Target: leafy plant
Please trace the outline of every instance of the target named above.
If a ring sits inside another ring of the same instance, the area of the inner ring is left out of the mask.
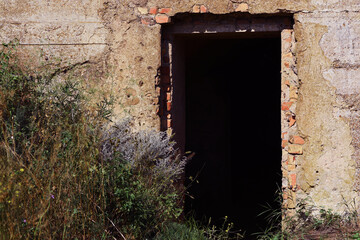
[[[176,183],[180,178],[184,170],[185,160],[181,158],[174,147],[175,144],[165,132],[145,131],[134,132],[130,126],[131,120],[127,119],[122,122],[114,125],[104,134],[104,142],[102,148],[102,152],[106,166],[106,171],[111,174],[107,175],[106,187],[109,191],[108,201],[108,207],[116,209],[111,216],[112,219],[123,227],[125,233],[137,238],[141,236],[150,236],[160,229],[162,225],[168,221],[173,220],[179,217],[182,211],[182,207],[180,204],[182,192],[180,187],[176,187]]]
[[[209,239],[204,236],[204,231],[196,226],[190,226],[186,224],[182,223],[173,222],[166,225],[161,233],[156,237],[155,236],[155,240],[166,240],[170,239],[177,240],[205,240]]]
[[[238,231],[233,231],[233,224],[228,222],[227,217],[225,217],[223,224],[219,228],[211,223],[211,219],[209,219],[208,224],[204,225],[190,217],[182,222],[172,222],[165,225],[155,238],[154,240],[170,239],[181,240],[231,240],[242,239],[245,237]]]
[[[61,81],[54,81],[53,76],[29,74],[17,66],[13,45],[3,46],[0,56],[0,159],[1,168],[0,181],[1,186],[0,199],[0,234],[5,239],[52,239],[85,238],[98,236],[103,239],[107,234],[104,230],[106,226],[106,220],[101,212],[95,206],[103,206],[103,196],[101,190],[104,186],[99,157],[98,143],[103,119],[90,111],[81,86],[77,80],[65,78]]]
[[[4,45],[0,54],[0,235],[2,239],[141,239],[155,234],[166,222],[175,220],[181,213],[181,190],[176,184],[182,174],[185,163],[174,148],[175,144],[166,134],[153,131],[134,132],[130,126],[130,120],[108,128],[113,100],[104,98],[100,103],[92,105],[82,81],[69,72],[76,66],[64,68],[67,74],[60,69],[54,69],[40,73],[28,73],[18,66],[14,53],[15,45]]]
[[[297,204],[296,212],[294,216],[284,216],[281,225],[274,225],[270,224],[268,229],[258,236],[258,239],[264,240],[287,239],[325,239],[329,238],[334,239],[351,239],[356,238],[359,229],[357,221],[358,219],[358,214],[356,210],[351,210],[349,204],[345,203],[345,205],[348,209],[342,214],[334,212],[333,210],[322,207],[317,207],[312,204],[309,199],[301,201]],[[267,212],[270,215],[270,219],[280,211],[275,209]]]

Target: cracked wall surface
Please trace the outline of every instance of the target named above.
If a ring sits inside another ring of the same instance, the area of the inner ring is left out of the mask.
[[[26,0],[0,0],[0,42],[8,42],[16,38],[19,42],[19,52],[22,61],[28,62],[34,66],[50,65],[63,66],[76,64],[89,67],[81,73],[84,78],[89,78],[88,83],[91,87],[106,94],[115,96],[115,119],[130,115],[134,117],[139,128],[160,128],[159,111],[159,101],[160,89],[156,87],[158,85],[161,63],[161,24],[171,24],[171,19],[178,13],[207,14],[236,14],[241,21],[241,13],[254,14],[292,14],[295,20],[294,29],[295,42],[294,53],[298,78],[296,113],[297,134],[304,140],[302,155],[296,160],[296,175],[297,199],[305,199],[311,197],[313,204],[343,211],[343,202],[359,198],[360,178],[360,96],[360,0],[354,0],[215,0],[74,0],[70,1]]]

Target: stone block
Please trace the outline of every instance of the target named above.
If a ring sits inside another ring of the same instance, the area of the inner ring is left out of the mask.
[[[303,138],[299,136],[294,136],[290,137],[290,143],[295,144],[303,145],[305,142]]]
[[[285,111],[289,110],[291,106],[293,103],[294,102],[283,102],[281,106],[281,110]]]
[[[158,14],[157,16],[156,14],[155,21],[160,24],[164,23],[168,23],[170,20],[169,16],[168,16],[164,14]]]
[[[301,145],[295,144],[289,144],[288,147],[288,151],[290,154],[299,155],[303,154],[303,147]]]
[[[248,4],[246,3],[240,3],[235,10],[237,12],[248,12],[249,8]]]
[[[158,8],[156,7],[151,7],[149,10],[149,14],[153,15],[157,14]]]
[[[172,8],[161,8],[160,10],[159,8],[159,13],[162,14],[167,14],[171,12],[172,10]]]
[[[148,14],[148,9],[144,7],[139,7],[136,9],[140,12],[139,13],[143,15]]]
[[[192,9],[192,12],[195,13],[200,13],[200,5],[194,5]]]

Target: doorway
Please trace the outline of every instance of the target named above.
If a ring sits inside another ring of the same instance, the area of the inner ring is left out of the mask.
[[[221,224],[225,216],[239,228],[248,232],[258,232],[267,227],[263,217],[256,217],[266,210],[263,206],[269,204],[273,207],[278,207],[274,201],[281,179],[281,170],[280,71],[281,47],[280,36],[271,38],[221,39],[192,38],[184,39],[185,50],[185,93],[186,99],[185,136],[185,150],[195,152],[194,158],[188,163],[186,170],[186,186],[191,185],[185,204],[187,212],[193,211],[197,219],[212,218],[217,224]]]
[[[163,129],[172,127],[178,147],[184,152],[189,151],[195,154],[187,164],[185,176],[185,186],[189,188],[185,200],[185,213],[194,215],[197,220],[208,222],[210,217],[215,225],[222,225],[225,217],[234,224],[234,228],[246,231],[247,239],[251,238],[252,233],[264,231],[267,227],[267,219],[259,215],[266,210],[266,206],[276,209],[281,209],[281,203],[276,200],[281,186],[281,161],[282,157],[281,136],[281,29],[290,27],[281,25],[276,31],[262,31],[268,27],[262,28],[256,25],[261,30],[254,32],[247,31],[238,33],[223,31],[225,25],[219,25],[219,31],[212,33],[205,33],[208,26],[216,30],[216,24],[208,24],[195,34],[182,25],[176,29],[176,21],[174,26],[169,26],[163,33],[163,50],[170,55],[164,57],[163,66],[169,65],[169,77],[164,78],[162,89],[166,89],[167,93],[163,93],[167,101],[171,101],[171,106],[164,114]],[[248,29],[253,21],[249,20],[250,24],[243,20]]]

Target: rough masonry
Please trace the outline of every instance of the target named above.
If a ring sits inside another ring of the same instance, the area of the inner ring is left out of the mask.
[[[5,43],[15,39],[19,41],[19,53],[23,62],[31,64],[35,69],[44,66],[83,66],[87,68],[78,72],[85,79],[88,86],[105,95],[115,97],[115,119],[128,115],[135,117],[137,128],[161,128],[161,113],[167,129],[172,127],[171,111],[172,105],[171,79],[166,77],[171,73],[171,63],[164,52],[161,39],[162,28],[171,23],[179,14],[202,15],[223,15],[230,14],[241,21],[241,16],[276,16],[283,15],[290,16],[294,23],[290,28],[282,31],[282,89],[281,103],[282,119],[282,140],[283,155],[282,160],[284,203],[284,208],[295,209],[298,202],[310,198],[313,205],[327,207],[342,213],[344,209],[344,202],[359,201],[360,179],[360,122],[359,118],[360,98],[360,0],[201,0],[183,0],[179,1],[161,0],[86,0],[56,1],[0,0],[0,40]],[[262,26],[266,28],[266,22],[261,22]]]

